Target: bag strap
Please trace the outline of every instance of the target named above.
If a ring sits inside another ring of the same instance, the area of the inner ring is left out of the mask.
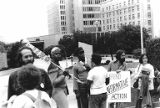
[[[32,94],[26,93],[24,93],[22,94],[28,97],[34,102],[36,101],[36,98],[31,95]]]
[[[138,72],[141,64],[139,64],[137,72]]]

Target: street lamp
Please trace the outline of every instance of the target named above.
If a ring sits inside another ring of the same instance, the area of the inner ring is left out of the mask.
[[[140,26],[141,40],[141,54],[145,53],[144,52],[143,39],[143,22],[144,18],[143,20],[144,14],[143,7],[142,0],[140,0]]]
[[[98,31],[99,21],[96,20],[94,23],[94,24],[96,27],[96,43],[97,41],[97,35]]]

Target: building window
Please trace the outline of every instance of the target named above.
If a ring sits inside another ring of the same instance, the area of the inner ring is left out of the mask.
[[[109,13],[105,14],[107,15],[107,19],[109,15],[108,16]]]
[[[151,18],[151,12],[146,13],[148,14],[148,18]]]
[[[151,20],[148,20],[148,24],[150,27],[151,23]]]
[[[112,29],[112,25],[110,25],[110,29]]]
[[[151,10],[150,4],[148,4],[147,7],[148,10]]]
[[[68,29],[65,27],[61,27],[62,32],[63,31],[66,31]]]
[[[137,13],[137,18],[140,19],[140,13]]]
[[[115,23],[115,18],[113,18],[113,23]]]
[[[116,13],[117,11],[117,15],[119,15],[119,11],[117,9]]]
[[[131,7],[129,7],[128,10],[129,13],[131,11]]]
[[[133,13],[132,15],[132,19],[135,19],[135,17]]]
[[[137,5],[137,11],[139,11],[140,7],[139,9],[139,5]]]
[[[108,7],[106,7],[106,11],[108,11]]]
[[[127,20],[126,16],[124,16],[124,20]]]
[[[134,12],[134,5],[132,8],[132,12]]]
[[[117,22],[119,22],[119,18],[117,18]]]
[[[132,4],[134,4],[134,0],[132,0]]]
[[[119,3],[119,7],[121,8],[121,3]]]
[[[103,26],[103,30],[105,30],[105,26]]]
[[[114,5],[112,5],[112,9],[114,10]]]
[[[119,10],[120,12],[120,16],[122,14],[121,10]]]
[[[129,20],[131,20],[131,15],[127,16],[129,17]]]
[[[120,21],[122,21],[122,17],[120,17]]]
[[[124,14],[126,14],[126,7],[124,10]]]
[[[103,24],[105,24],[105,20],[103,20]]]
[[[115,16],[115,11],[113,11],[113,16]]]
[[[117,24],[117,28],[119,29],[119,24]]]
[[[135,22],[133,22],[133,25],[135,25]]]
[[[65,11],[60,11],[61,15],[64,15],[65,13]]]
[[[115,29],[115,24],[113,24],[113,29]]]
[[[110,23],[112,23],[112,19],[110,17]]]
[[[138,21],[138,25],[140,25],[140,21]]]
[[[109,19],[107,19],[107,24],[109,24]]]
[[[150,26],[148,29],[149,34],[150,33],[152,32],[152,28]]]
[[[128,0],[128,5],[130,5],[130,0]]]
[[[137,3],[139,3],[139,0],[137,0]]]
[[[109,30],[109,25],[107,25],[107,29]]]
[[[126,6],[126,2],[124,0],[124,6]]]
[[[65,1],[64,0],[60,0],[60,4],[65,4]]]
[[[147,2],[150,2],[150,0],[147,0]]]

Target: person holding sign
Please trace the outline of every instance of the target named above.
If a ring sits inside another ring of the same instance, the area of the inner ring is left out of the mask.
[[[123,50],[118,50],[116,53],[116,61],[111,62],[108,67],[108,71],[116,71],[118,73],[121,71],[126,71],[127,69],[127,67],[125,61],[125,51]],[[109,106],[109,108],[115,108],[116,105],[116,108],[121,108],[122,107],[120,103],[111,103]]]
[[[91,63],[93,68],[89,71],[87,79],[88,80],[88,84],[90,88],[89,106],[89,108],[106,108],[107,92],[106,88],[106,84],[107,84],[110,82],[108,81],[109,77],[107,70],[102,66],[100,66],[101,62],[101,57],[99,55],[95,55],[93,54],[91,59]]]
[[[152,106],[152,102],[151,98],[150,93],[149,91],[154,89],[154,87],[153,80],[155,76],[154,75],[154,69],[152,65],[148,63],[148,58],[146,54],[142,54],[139,59],[139,63],[140,63],[135,70],[136,74],[135,72],[136,76],[135,74],[135,80],[139,81],[138,82],[138,97],[136,105],[136,108],[141,108],[142,106],[142,102],[144,98],[145,96],[146,98],[146,100],[147,108],[151,108]]]
[[[61,50],[60,46],[49,46],[50,48],[48,49],[49,54],[51,58],[51,62],[48,68],[48,73],[53,87],[52,96],[56,103],[58,108],[66,108],[70,107],[68,105],[67,95],[69,94],[68,89],[66,82],[66,79],[64,78],[70,74],[65,71],[64,71],[57,66],[61,65],[59,63],[60,60],[62,60],[62,48]],[[47,51],[45,48],[46,52],[47,52]]]
[[[90,69],[89,65],[87,64],[85,64],[85,58],[84,51],[82,47],[78,47],[75,51],[73,55],[73,56],[78,58],[78,59],[77,63],[73,66],[73,90],[76,96],[78,108],[88,108],[88,98],[89,94],[87,86],[87,80],[88,72]]]

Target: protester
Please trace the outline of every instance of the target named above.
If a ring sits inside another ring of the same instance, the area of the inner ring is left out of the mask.
[[[125,51],[123,50],[118,50],[116,53],[116,61],[111,62],[108,67],[108,71],[116,71],[118,73],[122,71],[126,71],[127,69],[127,67],[125,61]],[[123,108],[123,104],[121,103],[110,103],[109,108],[114,108],[115,105],[116,107],[117,108]]]
[[[152,65],[148,63],[148,58],[146,54],[142,54],[139,59],[139,63],[140,63],[135,70],[136,74],[135,72],[136,76],[135,74],[135,80],[138,81],[138,97],[136,105],[136,108],[142,108],[142,102],[144,98],[145,96],[146,98],[146,100],[147,108],[151,108],[152,106],[152,101],[151,96],[149,91],[154,89],[153,78],[154,80],[154,69]]]
[[[58,46],[51,46],[51,48],[49,50],[50,53],[49,54],[52,60],[52,62],[48,68],[48,73],[51,80],[52,85],[53,87],[52,96],[56,103],[58,108],[66,108],[70,107],[68,105],[67,95],[69,94],[68,89],[66,82],[66,78],[65,80],[66,76],[70,75],[65,71],[63,71],[57,66],[60,66],[59,61],[62,60],[62,51],[60,47]]]
[[[31,64],[30,64],[23,66],[18,72],[18,81],[20,85],[25,91],[25,92],[16,97],[13,103],[12,108],[34,108],[34,100],[33,102],[32,98],[39,99],[39,98],[45,100],[45,104],[43,104],[45,108],[49,108],[46,106],[50,106],[50,108],[52,107],[51,100],[51,99],[47,93],[43,91],[38,90],[37,87],[37,85],[38,87],[41,81],[41,74],[40,70],[36,68],[36,67]],[[40,96],[38,98],[38,96],[40,92]]]
[[[88,99],[89,93],[87,85],[87,80],[88,72],[90,69],[89,65],[87,64],[85,64],[85,58],[84,51],[82,47],[78,47],[75,51],[73,55],[73,56],[78,58],[78,59],[77,63],[73,66],[73,90],[76,96],[78,108],[88,108]]]
[[[18,71],[20,69],[16,69],[18,70],[14,72],[10,74],[8,84],[8,100],[11,96],[15,95],[19,95],[23,93],[24,92],[26,91],[21,87],[21,86],[18,81],[18,79],[17,79],[19,75]],[[31,48],[24,46],[22,47],[18,50],[17,57],[17,61],[18,67],[19,67],[29,64],[33,64],[34,60],[34,54]],[[50,95],[51,95],[52,89],[51,81],[50,81],[49,77],[45,71],[41,69],[40,68],[41,72],[40,70],[41,77],[41,81],[40,85],[37,88],[41,90],[45,91]]]
[[[101,57],[97,55],[92,55],[92,60],[91,58],[92,66],[93,68],[89,71],[87,79],[89,84],[90,90],[89,106],[89,108],[106,108],[107,91],[106,88],[106,79],[110,78],[109,77],[107,70],[102,66],[100,66],[101,62]]]

